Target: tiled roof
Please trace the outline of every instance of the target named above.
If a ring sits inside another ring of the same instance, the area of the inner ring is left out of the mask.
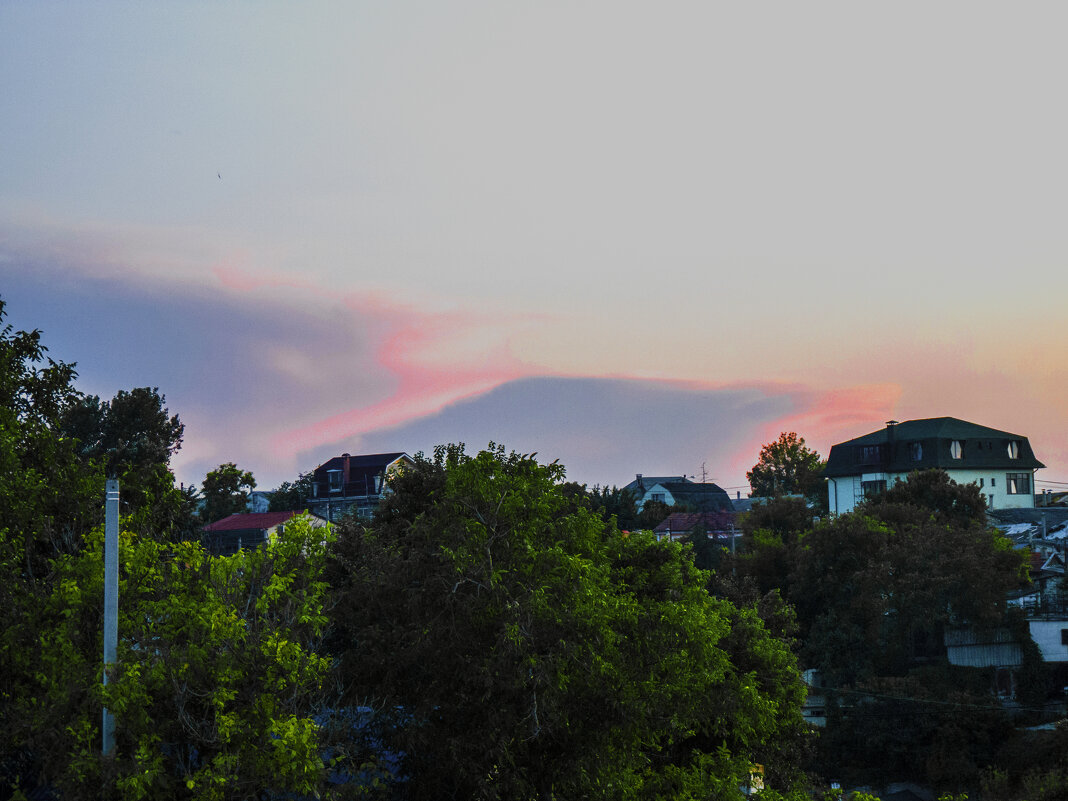
[[[237,513],[203,527],[203,531],[213,532],[243,530],[263,530],[270,529],[289,520],[300,513],[295,511],[286,511],[282,512],[250,513]]]

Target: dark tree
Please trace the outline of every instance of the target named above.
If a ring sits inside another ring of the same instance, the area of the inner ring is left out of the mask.
[[[631,491],[614,486],[610,487],[595,485],[589,494],[590,507],[601,512],[602,516],[607,520],[614,516],[620,529],[627,531],[638,528],[637,499]]]
[[[284,482],[275,490],[271,494],[269,506],[269,511],[305,511],[307,507],[307,499],[312,496],[312,484],[313,474],[309,472],[300,474],[294,482]]]
[[[246,511],[250,493],[256,487],[256,482],[251,472],[243,471],[231,461],[220,465],[217,469],[209,472],[202,485],[203,506],[201,510],[201,520],[205,523],[215,522],[232,514]]]
[[[170,459],[181,447],[184,428],[177,415],[171,415],[158,388],[140,387],[130,391],[120,390],[111,401],[102,402],[98,396],[83,396],[66,410],[62,422],[63,435],[77,440],[79,452],[86,463],[101,464],[109,475],[119,479],[122,508],[128,528],[162,540],[180,539],[193,527],[189,512],[169,466]]]

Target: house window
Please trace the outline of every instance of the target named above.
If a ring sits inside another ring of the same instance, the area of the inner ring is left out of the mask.
[[[650,499],[651,501],[663,503],[665,502],[665,493],[652,493]]]
[[[990,486],[992,487],[996,486],[996,478],[993,478],[992,476]]]
[[[909,443],[909,453],[912,461],[917,462],[921,460],[923,455],[922,443],[918,442]]]
[[[993,509],[994,507],[994,503],[995,495],[991,494],[987,497],[989,497],[989,508]]]
[[[1030,494],[1030,474],[1026,473],[1009,473],[1006,475],[1007,489],[1007,494]]]
[[[1061,635],[1061,645],[1068,645],[1068,629],[1061,629],[1060,633]]]
[[[886,491],[886,480],[878,480],[876,481],[863,481],[861,484],[863,493],[865,498],[872,498]]]
[[[329,492],[340,492],[342,488],[343,475],[341,470],[327,470]]]
[[[857,452],[857,458],[859,463],[868,464],[877,463],[883,461],[884,446],[880,444],[868,445],[859,446]]]
[[[1019,442],[1014,440],[1008,442],[1007,447],[1008,457],[1011,459],[1017,459],[1019,455]]]
[[[978,487],[981,488],[984,486],[984,478],[980,477],[978,480]]]
[[[963,442],[959,440],[953,440],[950,444],[950,454],[952,459],[961,459],[963,455]]]

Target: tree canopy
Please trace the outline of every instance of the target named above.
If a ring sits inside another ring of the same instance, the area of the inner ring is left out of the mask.
[[[103,535],[98,529],[78,555],[61,558],[56,566],[58,581],[39,612],[34,687],[18,701],[19,715],[8,724],[35,753],[46,754],[43,780],[74,797],[98,796],[128,799],[246,799],[270,790],[309,794],[323,788],[326,777],[319,724],[312,716],[319,709],[330,661],[317,653],[326,588],[320,577],[329,532],[297,517],[271,543],[227,557],[212,557],[192,541],[169,545],[125,531],[121,538],[120,629],[122,633],[116,667],[106,688],[100,685],[100,613],[103,591]],[[111,759],[99,759],[101,704],[115,713],[117,750]]]
[[[240,470],[234,462],[226,462],[207,474],[202,485],[203,506],[201,512],[201,519],[206,523],[212,523],[233,514],[246,511],[251,491],[257,486],[252,472]]]
[[[402,768],[411,798],[689,798],[735,793],[750,768],[781,737],[800,731],[799,705],[804,695],[789,647],[769,634],[754,609],[741,609],[706,592],[706,579],[680,545],[637,534],[626,537],[598,514],[572,502],[560,491],[563,469],[494,447],[469,457],[460,446],[449,446],[396,477],[375,521],[366,527],[352,520],[341,528],[331,580],[339,591],[334,609],[332,646],[342,663],[342,680],[353,698],[374,698],[379,709],[398,710],[401,718],[389,742],[407,757]]]
[[[746,474],[754,496],[773,497],[790,494],[799,494],[818,500],[819,490],[823,487],[822,471],[823,463],[819,454],[806,446],[804,438],[793,432],[782,432],[778,439],[762,447],[757,464]]]

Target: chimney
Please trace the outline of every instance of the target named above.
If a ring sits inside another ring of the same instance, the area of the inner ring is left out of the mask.
[[[638,473],[640,474],[636,474],[636,482],[639,492],[644,493],[645,489],[644,488],[643,478],[643,474]]]
[[[740,499],[740,490],[736,491],[736,497],[739,501]]]

